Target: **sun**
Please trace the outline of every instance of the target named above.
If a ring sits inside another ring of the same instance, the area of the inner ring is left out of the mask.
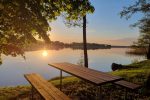
[[[48,56],[48,53],[45,49],[42,53],[42,54],[44,57]]]

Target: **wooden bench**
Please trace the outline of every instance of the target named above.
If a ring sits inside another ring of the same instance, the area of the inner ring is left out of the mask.
[[[133,90],[139,89],[141,86],[142,85],[138,85],[124,80],[120,80],[122,81],[116,81],[115,84],[119,85],[128,89]]]
[[[125,88],[126,89],[125,94],[125,100],[127,99],[127,89],[130,90],[136,90],[140,88],[141,86],[142,85],[135,84],[124,80],[120,80],[120,81],[113,82],[116,84],[120,86]]]
[[[32,86],[33,87],[34,87],[41,96],[43,99],[48,100],[70,100],[70,98],[65,95],[65,94],[55,87],[49,82],[42,78],[40,75],[34,73],[32,74],[26,74],[24,75],[27,80],[29,81]],[[32,98],[33,100],[33,96],[32,94]]]

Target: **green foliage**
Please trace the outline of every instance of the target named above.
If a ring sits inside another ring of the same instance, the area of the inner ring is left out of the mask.
[[[147,60],[143,61],[131,64],[129,66],[133,67],[131,68],[118,70],[118,71],[111,72],[111,74],[117,75],[125,78],[125,79],[134,83],[144,84],[144,83],[147,79],[147,78],[150,74],[150,60]]]
[[[1,87],[0,90],[0,100],[16,100],[18,96],[25,95],[29,94],[31,88],[28,86],[18,86],[14,87]]]
[[[150,1],[148,0],[135,0],[135,3],[132,5],[127,6],[129,7],[124,7],[124,8],[120,13],[121,17],[126,17],[126,19],[128,19],[134,14],[138,12],[145,13],[143,14],[150,12]]]
[[[49,23],[57,19],[58,16],[63,16],[65,20],[66,25],[72,26],[71,25],[75,26],[80,24],[82,17],[88,13],[92,13],[94,12],[94,8],[88,0],[1,0],[0,3],[0,56],[2,54],[15,56],[20,54],[21,55],[25,54],[24,53],[23,48],[30,43],[35,43],[36,41],[35,35],[40,37],[38,38],[42,38],[46,43],[50,43],[50,41],[48,33],[51,29],[49,25]]]
[[[134,24],[131,26],[135,27],[139,27],[140,33],[141,33],[139,38],[138,38],[137,42],[134,42],[134,45],[137,46],[141,47],[146,49],[146,55],[149,60],[150,58],[150,0],[136,0],[134,4],[127,7],[124,7],[123,12],[122,10],[120,14],[122,18],[123,17],[126,17],[124,18],[129,19],[132,15],[137,13],[138,12],[142,13],[143,15],[143,17]]]
[[[140,35],[137,42],[134,43],[138,46],[144,47],[148,47],[150,43],[150,14],[148,18],[143,18],[143,19],[139,21],[138,27],[139,27],[141,35],[140,33]]]
[[[145,60],[143,61],[131,64],[129,65],[131,66],[135,66],[139,68],[148,68],[146,67],[150,68],[149,65],[150,67],[150,60]]]
[[[112,72],[111,73],[111,74],[120,76],[131,82],[135,83],[140,84],[142,85],[142,89],[140,90],[141,94],[146,95],[148,95],[149,97],[150,91],[149,87],[150,77],[150,60],[147,60],[143,61],[131,64],[129,66],[133,67],[129,69],[124,69]]]

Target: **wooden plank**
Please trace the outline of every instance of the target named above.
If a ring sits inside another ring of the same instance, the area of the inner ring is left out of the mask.
[[[64,93],[60,91],[50,83],[43,79],[40,75],[34,73],[32,74],[26,74],[25,77],[35,88],[36,90],[37,88],[37,91],[41,94],[44,99],[49,100],[70,100]]]
[[[93,83],[97,85],[102,84],[104,84],[106,82],[108,81],[106,81],[101,79],[97,79],[96,77],[91,76],[86,73],[82,72],[79,71],[81,70],[77,70],[65,67],[61,68],[53,66],[54,67],[68,73],[73,75],[82,79]]]
[[[88,71],[88,73],[82,70],[78,69],[77,69],[74,67],[67,66],[63,66],[63,69],[70,71],[72,72],[70,73],[73,73],[78,74],[78,75],[83,77],[86,78],[90,79],[96,82],[105,82],[105,80],[104,79],[100,79],[97,77],[94,76],[96,75],[90,74]]]
[[[64,100],[71,100],[68,98],[69,97],[65,95],[65,94],[55,87],[49,82],[48,82],[39,75],[37,74],[35,74],[36,78],[39,80],[46,86],[50,89],[52,89],[50,90],[56,94],[54,94],[55,96],[56,98],[57,96],[56,100],[60,100],[58,99],[61,98]]]
[[[48,95],[49,93],[51,97],[52,96],[55,100],[59,99],[58,100],[60,99],[60,96],[56,94],[53,90],[53,88],[54,88],[56,87],[52,86],[52,84],[48,86],[50,87],[48,87],[46,80],[45,83],[43,79],[38,77],[38,76],[33,77],[37,80],[39,80],[40,84],[44,90],[48,92]],[[35,73],[35,75],[36,75],[36,74]],[[59,92],[59,91],[58,90],[58,92]]]
[[[50,65],[54,65],[58,67],[63,67],[67,66],[67,68],[79,68],[76,70],[84,70],[84,71],[89,73],[90,72],[94,72],[92,74],[98,73],[96,74],[100,75],[113,78],[114,79],[116,79],[117,77],[117,79],[121,77],[111,75],[104,72],[97,71],[89,68],[81,67],[80,65],[80,67],[77,65],[72,64],[68,63],[55,63],[53,64],[48,64]]]
[[[94,82],[100,84],[101,83],[110,82],[116,79],[113,79],[109,78],[109,80],[105,77],[101,75],[100,74],[98,78],[97,74],[96,76],[95,73],[90,73],[90,71],[86,72],[86,70],[81,70],[80,71],[80,67],[78,67],[68,66],[68,64],[60,63],[59,64],[55,64],[54,68],[56,65],[58,69],[59,66],[60,70],[64,70],[69,72],[74,73],[75,70],[78,71],[74,74],[78,74],[78,75],[83,77],[86,76],[84,77],[90,79],[91,82],[93,80],[89,78],[92,77],[96,79],[97,81]],[[75,69],[77,68],[79,68],[79,69]],[[84,75],[81,75],[82,74]]]
[[[77,65],[68,63],[64,63],[62,64],[66,64],[72,66],[73,66],[80,69],[81,70],[85,70],[87,72],[91,72],[92,74],[96,74],[96,76],[99,75],[103,75],[101,76],[107,77],[113,79],[118,79],[119,78],[120,80],[121,77],[108,74],[109,73],[99,71],[92,69],[84,67],[80,67]]]
[[[107,73],[99,71],[92,69],[84,67],[80,67],[77,65],[72,64],[68,63],[64,63],[62,64],[69,67],[73,66],[71,67],[78,68],[78,70],[80,70],[85,71],[85,72],[90,74],[98,78],[99,78],[103,79],[107,81],[110,81],[113,80],[111,81],[116,80],[121,80],[122,78],[118,76],[111,75]]]
[[[122,86],[126,88],[134,90],[140,88],[141,86],[142,85],[138,85],[127,81],[122,80],[120,81],[115,82],[115,84]]]
[[[66,100],[66,98],[64,99],[59,98],[62,96],[57,96],[56,93],[53,93],[53,91],[51,90],[49,90],[55,88],[52,84],[48,86],[50,86],[50,88],[47,87],[46,85],[47,85],[48,82],[46,80],[44,81],[44,79],[41,78],[39,78],[37,74],[32,74],[32,76],[31,77],[34,78],[34,82],[36,80],[36,82],[38,82],[39,83],[39,81],[41,86],[42,86],[42,89],[43,89],[49,93],[50,93],[50,95],[52,95],[52,96],[55,100]],[[58,94],[60,91],[57,91]],[[45,83],[42,82],[44,81]],[[42,83],[43,83],[43,84]],[[68,100],[68,99],[67,99]]]
[[[116,76],[110,75],[110,74],[98,71],[84,67],[83,67],[76,65],[68,63],[54,63],[52,64],[48,64],[51,66],[56,68],[60,70],[62,70],[68,73],[83,79],[93,83],[97,85],[101,85],[106,83],[113,82],[123,79],[123,78]]]
[[[109,82],[104,79],[96,76],[94,73],[86,72],[86,70],[76,69],[78,68],[68,66],[66,66],[66,69],[68,69],[68,67],[70,68],[72,72],[75,71],[76,71],[76,75],[77,74],[92,81],[92,80],[97,83],[100,84],[98,83],[102,83]]]
[[[43,89],[39,83],[40,82],[35,81],[35,80],[31,75],[27,74],[26,73],[25,77],[34,88],[39,92],[42,97],[44,97],[45,100],[56,100],[51,96]]]

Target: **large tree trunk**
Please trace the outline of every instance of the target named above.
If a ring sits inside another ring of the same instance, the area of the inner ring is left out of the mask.
[[[84,66],[87,67],[88,67],[88,57],[87,50],[87,46],[86,33],[86,14],[83,18],[83,41],[84,55]]]
[[[150,45],[149,43],[147,54],[147,59],[150,59]]]

